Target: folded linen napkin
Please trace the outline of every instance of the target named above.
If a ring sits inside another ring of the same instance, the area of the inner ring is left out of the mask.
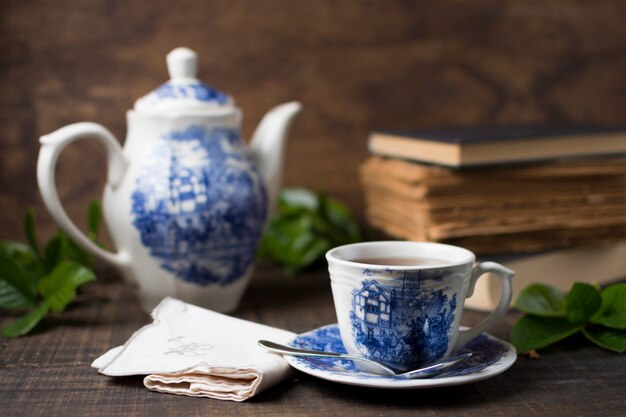
[[[125,345],[113,348],[91,363],[100,373],[111,376],[145,375],[144,384],[150,390],[168,393],[236,401],[244,401],[285,379],[293,371],[281,356],[266,351],[257,345],[258,339],[267,339],[285,343],[295,337],[294,333],[224,315],[194,306],[172,298],[165,298],[152,312],[153,322],[134,333]]]

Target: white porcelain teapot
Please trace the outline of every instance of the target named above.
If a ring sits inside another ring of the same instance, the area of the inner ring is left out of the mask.
[[[293,102],[277,106],[265,116],[256,130],[248,149],[240,136],[241,112],[230,97],[214,89],[196,79],[197,55],[188,48],[177,48],[168,54],[167,63],[170,80],[136,102],[133,110],[127,112],[128,133],[123,150],[109,131],[99,124],[86,122],[69,125],[42,137],[37,169],[38,184],[45,204],[58,225],[84,249],[117,268],[128,281],[136,285],[142,305],[148,312],[166,295],[221,312],[229,312],[237,307],[251,275],[257,246],[280,186],[284,139],[292,118],[300,109],[300,103]],[[60,203],[55,184],[55,167],[60,153],[69,143],[82,138],[95,138],[104,146],[108,160],[108,176],[102,202],[104,218],[117,252],[105,251],[87,238],[71,221]]]

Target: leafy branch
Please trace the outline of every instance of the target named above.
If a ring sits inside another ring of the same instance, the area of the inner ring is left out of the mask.
[[[515,307],[525,314],[512,328],[510,338],[517,351],[521,353],[544,348],[580,332],[590,341],[603,348],[620,353],[626,352],[626,284],[622,283],[614,284],[601,291],[596,285],[585,283],[575,283],[569,293],[565,295],[555,288],[544,284],[532,284],[522,291],[515,303]]]
[[[24,223],[27,245],[11,241],[0,241],[0,308],[15,310],[27,310],[26,314],[1,328],[1,332],[8,337],[17,337],[30,333],[47,313],[62,312],[74,298],[78,287],[96,279],[92,268],[92,257],[73,242],[61,229],[40,249],[35,231],[35,215],[33,210],[29,210]],[[89,238],[95,242],[101,223],[101,211],[99,202],[95,201],[90,204],[87,218]]]
[[[284,266],[288,272],[292,273],[306,268],[322,260],[326,252],[333,247],[344,244],[357,242],[361,240],[361,235],[359,227],[346,206],[338,200],[329,197],[322,193],[315,193],[309,190],[301,188],[287,188],[282,190],[279,198],[277,214],[272,218],[262,239],[259,250],[259,257]]]

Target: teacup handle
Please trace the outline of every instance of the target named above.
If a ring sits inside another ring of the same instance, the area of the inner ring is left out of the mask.
[[[477,325],[466,330],[460,330],[454,350],[458,350],[471,340],[492,327],[505,315],[512,300],[512,282],[515,272],[495,262],[484,262],[476,264],[473,268],[470,280],[469,288],[467,298],[472,295],[476,283],[479,278],[486,273],[493,273],[501,279],[501,295],[499,303],[493,311],[481,322]]]
[[[85,235],[71,220],[61,204],[56,187],[55,176],[56,165],[60,154],[66,146],[76,140],[87,138],[94,138],[104,146],[108,162],[108,169],[107,186],[115,188],[121,183],[128,165],[118,142],[108,130],[99,124],[86,122],[66,126],[40,138],[41,147],[38,158],[37,167],[37,178],[39,187],[44,203],[56,223],[82,248],[108,263],[121,268],[126,262],[126,253],[122,251],[115,253],[102,249]]]

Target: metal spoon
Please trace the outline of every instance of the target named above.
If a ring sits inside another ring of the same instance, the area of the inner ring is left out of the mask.
[[[368,371],[375,374],[387,376],[392,376],[396,378],[411,379],[415,379],[431,377],[439,374],[453,367],[469,358],[473,353],[467,353],[442,359],[432,363],[424,367],[402,373],[398,373],[390,368],[372,360],[362,357],[345,354],[312,350],[299,349],[265,340],[259,340],[258,344],[268,350],[285,355],[300,356],[327,357],[355,361],[359,361],[366,364]]]

